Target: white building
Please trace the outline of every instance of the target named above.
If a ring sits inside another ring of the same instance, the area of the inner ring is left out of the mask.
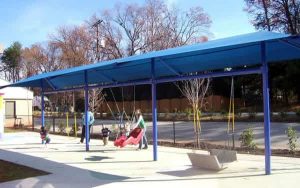
[[[19,125],[21,124],[26,126],[28,125],[32,125],[32,110],[33,92],[27,89],[19,87],[6,87],[8,88],[0,89],[0,93],[3,93],[4,95],[3,99],[4,103],[4,117],[5,121],[4,126],[9,127],[16,125],[14,124]],[[8,81],[1,79],[0,79],[0,86],[11,84]]]

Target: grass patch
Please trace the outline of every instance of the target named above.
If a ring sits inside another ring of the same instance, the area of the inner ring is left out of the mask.
[[[21,179],[38,176],[51,174],[50,173],[35,169],[25,166],[2,160],[0,160],[0,183],[14,180]]]

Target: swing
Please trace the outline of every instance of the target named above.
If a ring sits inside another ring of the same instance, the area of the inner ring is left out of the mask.
[[[193,166],[197,167],[198,168],[209,170],[218,171],[228,168],[224,164],[232,162],[237,160],[237,152],[233,150],[234,146],[234,79],[232,76],[231,83],[231,88],[229,109],[228,122],[227,129],[228,145],[226,150],[226,142],[224,149],[209,149],[209,155],[205,154],[193,153],[188,153],[188,156]],[[232,136],[233,141],[233,147],[228,150],[229,146],[229,137]],[[230,122],[232,126],[230,131]]]
[[[226,142],[224,149],[211,149],[210,152],[211,155],[216,155],[220,163],[221,162],[226,163],[236,161],[237,159],[237,151],[233,150],[235,147],[235,142],[234,119],[234,115],[235,117],[234,110],[234,79],[232,76],[231,81],[231,88],[229,106],[228,120],[227,129],[227,149],[226,146]],[[230,147],[230,136],[232,140],[232,147]],[[230,127],[230,122],[231,124],[231,130]]]
[[[120,148],[124,147],[129,144],[133,145],[137,145],[140,141],[142,139],[143,131],[141,128],[137,128],[133,129],[130,133],[128,137],[126,135],[122,135],[118,138],[115,140],[114,144],[116,147],[120,147]]]
[[[130,120],[125,110],[124,105],[124,101],[123,88],[120,88],[123,90],[121,90],[123,105],[122,113],[121,113],[115,98],[115,96],[112,90],[110,88],[110,91],[112,95],[116,106],[118,111],[119,119],[119,131],[114,142],[114,145],[117,147],[124,147],[129,144],[134,145],[138,144],[140,140],[142,137],[143,133],[142,129],[138,128],[133,129],[128,136],[127,138],[126,133],[126,124],[124,121],[124,116],[131,125],[134,121],[135,113],[135,85],[134,87],[134,103],[133,108],[132,119]],[[125,130],[124,131],[124,132],[121,131]]]

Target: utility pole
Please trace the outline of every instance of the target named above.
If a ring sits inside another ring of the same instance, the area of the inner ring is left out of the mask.
[[[96,57],[98,63],[100,61],[99,50],[99,26],[103,21],[104,20],[100,20],[100,19],[96,21],[92,26],[92,27],[96,27]]]

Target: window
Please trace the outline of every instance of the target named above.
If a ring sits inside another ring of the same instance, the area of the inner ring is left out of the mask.
[[[15,118],[16,116],[16,110],[15,101],[6,101],[5,106],[5,113],[6,119],[11,118]]]

